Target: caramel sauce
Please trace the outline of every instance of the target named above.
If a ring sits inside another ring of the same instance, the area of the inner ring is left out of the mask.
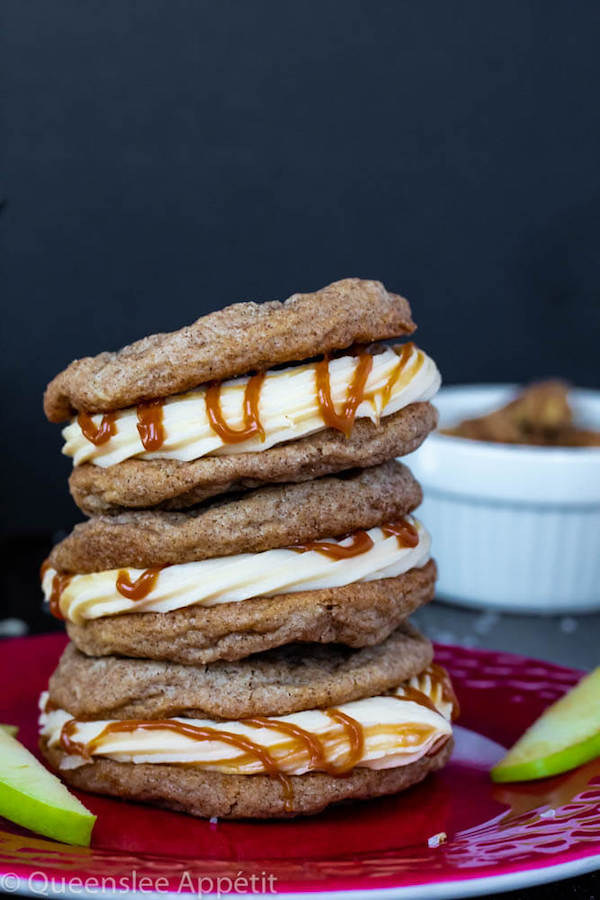
[[[113,734],[141,731],[169,731],[200,742],[216,741],[224,743],[242,752],[242,763],[255,760],[261,764],[265,772],[279,781],[282,787],[285,811],[293,812],[293,778],[282,771],[279,763],[266,748],[247,737],[209,726],[200,726],[172,719],[162,720],[126,720],[109,722],[96,737],[85,743],[75,740],[74,736],[79,724],[76,719],[69,719],[62,727],[59,738],[59,745],[66,753],[77,754],[89,761],[104,739]],[[324,772],[335,777],[343,777],[349,774],[359,763],[364,753],[365,736],[363,726],[351,716],[336,708],[331,708],[323,711],[332,721],[343,727],[349,746],[348,756],[342,766],[336,766],[328,762],[322,739],[295,724],[260,716],[242,720],[243,724],[256,728],[267,728],[289,736],[297,744],[288,752],[292,753],[303,749],[307,752],[311,769]],[[433,730],[431,726],[407,723],[393,727],[391,732],[401,739],[403,746],[414,746],[430,737]],[[419,691],[405,688],[422,704],[431,707],[428,698]],[[390,733],[390,725],[382,725],[375,727],[383,733]],[[226,765],[228,759],[214,760],[215,765]],[[48,700],[46,711],[50,709]]]
[[[409,685],[403,686],[403,695],[393,695],[399,700],[407,700],[418,704],[434,712],[438,713],[438,710],[432,700],[423,692]]]
[[[165,437],[163,421],[163,410],[164,402],[161,398],[137,405],[137,419],[138,417],[137,429],[142,443],[146,451],[157,451],[162,447]]]
[[[402,345],[399,352],[397,350],[398,361],[394,367],[380,395],[381,399],[381,410],[385,409],[391,397],[392,392],[402,373],[405,372],[408,362],[416,347],[412,341]],[[411,377],[416,373],[422,364],[422,356],[420,356],[409,372],[406,372],[406,376]]]
[[[373,366],[373,355],[381,349],[378,344],[353,351],[357,357],[357,362],[341,412],[336,411],[332,398],[328,355],[315,364],[315,380],[317,400],[324,424],[350,436],[359,406],[367,398],[366,385]],[[251,377],[246,384],[243,403],[244,425],[239,429],[231,428],[225,420],[220,403],[221,382],[213,382],[207,388],[205,398],[207,416],[213,430],[225,444],[240,443],[256,435],[265,441],[265,432],[259,417],[260,393],[266,374],[261,372]],[[158,451],[164,443],[163,406],[165,400],[158,399],[137,405],[137,428],[141,441],[146,451]],[[393,390],[403,373],[405,382],[416,373],[423,363],[423,356],[419,351],[412,367],[407,369],[408,362],[416,347],[410,342],[403,345],[398,354],[398,360],[380,394],[382,410],[388,404]],[[94,423],[90,414],[81,411],[76,418],[85,438],[96,446],[104,444],[117,433],[115,412],[104,413],[99,426]]]
[[[432,687],[439,685],[442,695],[444,701],[452,706],[451,720],[454,721],[460,714],[460,705],[447,672],[442,666],[433,661],[425,671],[425,673],[430,675],[432,683]]]
[[[286,734],[295,739],[307,752],[310,762],[311,769],[322,771],[335,777],[340,777],[346,775],[350,769],[354,768],[363,755],[364,749],[364,734],[362,726],[353,718],[337,709],[327,709],[325,714],[333,721],[343,726],[349,741],[350,747],[349,760],[341,767],[333,765],[327,760],[324,746],[317,736],[292,723],[283,722],[265,717],[256,717],[245,720],[243,724],[266,728]]]
[[[176,720],[121,720],[108,723],[95,738],[85,743],[74,740],[73,736],[80,724],[76,719],[70,719],[63,725],[59,739],[60,746],[66,753],[75,753],[88,760],[107,737],[114,734],[141,731],[169,731],[200,742],[221,742],[240,750],[244,755],[243,760],[254,759],[260,762],[266,772],[273,777],[283,774],[278,763],[266,748],[247,737],[209,726],[199,726]],[[360,723],[339,709],[332,708],[324,711],[332,720],[344,727],[350,746],[349,758],[342,767],[334,767],[326,761],[323,746],[316,736],[293,724],[260,717],[240,721],[257,728],[265,727],[287,734],[304,745],[309,753],[312,765],[334,776],[342,776],[357,765],[364,752],[364,731]],[[430,736],[433,726],[415,723],[404,723],[396,726],[382,725],[373,727],[374,733],[392,733],[402,738],[403,746],[414,746]],[[226,764],[229,760],[215,760],[216,765]]]
[[[288,548],[300,553],[311,551],[319,552],[335,560],[348,559],[369,551],[374,546],[374,542],[366,530],[359,530],[347,536],[352,538],[351,544],[344,546],[334,541],[322,540],[312,541],[298,544]],[[381,526],[381,529],[386,536],[396,536],[400,548],[417,546],[419,539],[418,531],[414,525],[407,520],[402,519],[395,522],[387,523]]]
[[[412,523],[405,519],[400,520],[382,525],[381,530],[387,537],[396,536],[400,548],[413,548],[417,546],[419,542],[419,535],[417,529]]]
[[[244,412],[244,426],[240,429],[232,429],[225,420],[221,409],[220,396],[221,382],[214,382],[207,388],[205,400],[207,416],[212,428],[225,444],[229,444],[242,442],[258,434],[261,440],[265,441],[265,431],[260,421],[259,412],[260,393],[266,373],[257,373],[249,379],[245,387],[243,408]]]
[[[73,719],[66,722],[61,731],[60,742],[62,748],[67,752],[75,752],[86,758],[90,757],[106,737],[115,734],[136,731],[170,731],[200,742],[211,741],[221,741],[258,759],[270,774],[277,774],[277,766],[267,750],[246,737],[208,726],[198,726],[175,720],[121,720],[108,723],[97,736],[85,744],[73,741],[72,736],[78,725],[77,720]]]
[[[354,719],[337,708],[327,709],[326,713],[330,719],[343,726],[347,735],[350,747],[349,755],[346,764],[331,773],[338,776],[348,774],[356,765],[360,760],[364,751],[364,731],[362,726]]]
[[[132,582],[127,570],[120,570],[117,576],[116,583],[116,589],[125,598],[135,601],[144,600],[155,586],[159,573],[165,566],[160,566],[147,569],[134,581]]]
[[[348,391],[347,397],[341,413],[337,414],[332,400],[329,367],[329,356],[327,355],[315,365],[315,378],[317,398],[322,418],[326,426],[341,431],[348,438],[351,433],[358,408],[364,399],[366,384],[373,365],[373,357],[368,351],[362,350],[358,356],[358,361]]]
[[[386,725],[372,726],[370,730],[372,734],[384,733],[387,734],[393,734],[399,741],[400,745],[404,748],[413,748],[426,741],[431,737],[435,730],[434,726],[422,723],[403,723],[395,726]],[[447,740],[447,735],[440,735],[443,740]]]
[[[60,610],[60,599],[63,592],[70,582],[73,576],[66,574],[55,573],[52,580],[49,601],[49,612],[56,618],[61,620],[64,618]],[[50,562],[47,558],[42,564],[40,568],[40,579],[43,580],[48,570],[52,567]]]
[[[365,399],[374,399],[374,394],[367,396],[365,389],[373,363],[373,355],[379,350],[379,344],[360,349],[357,354],[358,360],[348,391],[347,397],[341,413],[337,413],[332,400],[329,367],[329,358],[326,354],[323,359],[315,365],[316,394],[322,418],[326,426],[342,431],[348,438],[352,430],[358,408]],[[385,409],[390,400],[394,388],[401,377],[405,383],[419,370],[423,363],[423,354],[418,351],[416,360],[408,370],[408,363],[416,348],[413,342],[403,344],[398,354],[398,360],[380,394],[381,410]]]
[[[219,741],[234,747],[260,762],[267,773],[278,780],[282,786],[285,811],[293,811],[293,787],[290,777],[280,770],[278,765],[267,750],[247,737],[207,726],[198,726],[174,720],[125,720],[112,722],[105,726],[95,738],[85,744],[73,740],[73,734],[77,727],[77,721],[73,719],[66,722],[61,729],[59,743],[64,752],[77,754],[86,759],[90,759],[94,751],[101,743],[103,739],[112,734],[141,730],[146,731],[171,731],[197,741]]]
[[[60,610],[60,599],[63,592],[70,582],[73,576],[72,575],[56,573],[53,577],[49,602],[49,608],[50,612],[56,619],[64,619]]]
[[[100,424],[97,426],[93,421],[91,415],[85,412],[80,412],[77,417],[78,424],[85,438],[97,447],[107,442],[110,438],[116,434],[116,414],[112,412],[105,413],[102,417]]]
[[[441,699],[451,707],[451,720],[454,721],[460,713],[460,707],[447,672],[443,667],[433,662],[423,671],[422,675],[429,675],[431,682],[431,693],[441,692]],[[419,704],[435,712],[439,712],[434,702],[427,694],[408,684],[402,685],[403,693],[391,695],[400,700],[408,700]]]
[[[307,751],[312,768],[328,770],[328,764],[325,757],[324,748],[316,736],[292,723],[278,722],[266,717],[253,717],[255,718],[243,720],[245,724],[258,728],[266,728],[284,733],[298,741]],[[282,787],[284,799],[284,810],[291,813],[294,808],[294,792],[292,778],[279,770],[277,775]]]
[[[335,542],[324,540],[307,542],[302,544],[295,545],[290,548],[296,552],[302,553],[310,551],[316,551],[334,560],[346,559],[354,557],[366,552],[372,548],[374,543],[372,539],[365,530],[359,530],[351,535],[352,539],[351,543],[347,547]]]
[[[244,736],[208,726],[198,726],[174,720],[125,720],[112,722],[105,726],[97,736],[85,744],[73,739],[78,726],[77,720],[71,719],[62,726],[58,744],[67,753],[79,755],[89,760],[105,738],[113,734],[137,731],[167,730],[198,741],[220,741],[241,750],[247,758],[259,761],[267,774],[277,779],[282,786],[285,812],[293,812],[293,782],[290,776],[281,770],[279,764],[266,748]],[[324,748],[318,737],[292,723],[278,721],[267,717],[259,717],[243,720],[244,724],[257,728],[267,728],[288,735],[307,751],[311,767],[337,777],[347,775],[361,759],[364,751],[364,733],[361,725],[350,716],[337,709],[330,709],[325,712],[332,720],[344,727],[350,746],[349,757],[342,767],[336,767],[327,762]],[[227,760],[217,760],[222,764]]]
[[[292,723],[282,722],[264,717],[257,716],[250,719],[245,719],[244,724],[259,728],[265,728],[286,734],[304,745],[309,757],[310,763],[312,768],[328,770],[329,765],[327,762],[323,746],[317,737],[311,733]]]

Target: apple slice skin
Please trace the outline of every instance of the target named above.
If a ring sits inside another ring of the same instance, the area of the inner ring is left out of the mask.
[[[600,733],[584,741],[543,757],[525,762],[506,765],[500,763],[491,770],[491,779],[497,783],[527,781],[545,778],[571,770],[592,760],[600,755]]]
[[[0,729],[1,729],[10,735],[14,737],[18,734],[18,727],[13,725],[7,724],[0,724]]]
[[[492,770],[491,777],[494,782],[526,781],[547,777],[571,770],[595,758],[600,756],[600,666],[584,677],[565,694],[547,708]]]
[[[11,821],[37,833],[70,844],[82,846],[90,846],[91,833],[96,820],[96,816],[56,808],[0,782],[0,814]]]
[[[66,787],[60,779],[43,766],[26,747],[4,729],[0,729],[0,815],[37,833],[71,844],[89,846],[92,829],[96,819]]]

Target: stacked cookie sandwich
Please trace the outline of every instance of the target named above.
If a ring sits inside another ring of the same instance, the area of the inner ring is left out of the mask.
[[[41,701],[41,747],[47,759],[72,786],[212,817],[275,817],[318,812],[333,801],[394,793],[419,781],[448,760],[455,698],[446,672],[434,663],[431,645],[406,622],[410,612],[433,597],[435,574],[427,531],[411,514],[421,501],[421,489],[406,466],[395,460],[417,448],[437,422],[430,401],[441,382],[434,362],[411,342],[397,342],[415,331],[408,303],[376,282],[350,279],[280,302],[234,304],[178,331],[148,337],[117,352],[75,361],[47,386],[44,409],[51,422],[66,420],[64,452],[75,460],[69,487],[76,502],[90,518],[54,548],[42,570],[42,587],[54,614],[66,620],[70,641]]]

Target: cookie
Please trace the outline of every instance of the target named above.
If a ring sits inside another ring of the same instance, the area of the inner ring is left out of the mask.
[[[413,452],[437,425],[437,413],[430,403],[414,403],[376,424],[367,419],[358,419],[349,438],[332,428],[299,440],[275,446],[265,451],[205,457],[188,462],[168,459],[145,460],[131,459],[105,468],[89,463],[76,467],[70,476],[69,485],[74,500],[81,510],[89,516],[118,513],[126,508],[137,509],[152,507],[171,510],[188,508],[220,494],[256,488],[266,483],[303,482],[353,468],[365,468],[379,465],[387,460]]]
[[[324,647],[316,644],[290,645],[232,663],[223,662],[194,666],[110,656],[98,659],[86,656],[69,643],[50,681],[49,691],[51,702],[80,719],[156,719],[174,717],[236,719],[270,715],[283,715],[304,709],[321,708],[383,693],[424,670],[433,659],[431,643],[406,623],[378,645],[362,649],[352,649],[339,645]]]
[[[417,608],[431,600],[434,594],[436,573],[435,562],[429,561],[424,567],[412,569],[398,577],[353,584],[342,587],[292,593],[266,598],[257,598],[205,608],[189,607],[167,613],[134,613],[88,620],[81,624],[66,623],[69,637],[83,653],[93,656],[118,655],[201,665],[221,659],[232,661],[292,642],[339,643],[356,648],[374,645],[382,641]]]
[[[378,466],[298,484],[264,487],[235,499],[229,499],[185,512],[132,511],[113,516],[99,516],[76,526],[71,535],[54,547],[49,557],[49,564],[56,570],[65,573],[84,573],[127,567],[142,568],[175,564],[247,552],[258,552],[326,537],[334,537],[360,529],[370,528],[403,516],[420,504],[423,493],[408,468],[397,462],[391,461]]]
[[[70,787],[143,803],[148,803],[201,817],[238,818],[285,818],[318,813],[330,804],[345,800],[362,800],[397,793],[421,781],[430,773],[442,768],[449,759],[453,746],[451,738],[435,753],[404,766],[380,770],[357,768],[343,778],[321,773],[309,773],[298,776],[289,776],[290,795],[287,799],[280,780],[264,775],[227,775],[193,766],[123,763],[101,758],[79,768],[60,770],[61,777]],[[50,765],[57,770],[67,755],[61,750],[48,747],[43,739],[40,743],[42,753]]]
[[[415,330],[408,303],[404,298],[387,292],[381,282],[351,278],[339,281],[313,293],[294,295],[284,302],[238,303],[212,313],[175,332],[149,336],[115,352],[106,352],[74,361],[48,385],[44,399],[44,409],[50,421],[59,422],[69,418],[75,411],[98,412],[121,409],[155,398],[180,393],[209,381],[223,379],[287,362],[301,360],[359,343],[366,343],[409,334]]]

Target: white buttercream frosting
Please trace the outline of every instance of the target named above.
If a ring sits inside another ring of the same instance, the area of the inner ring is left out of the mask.
[[[277,444],[307,436],[326,427],[317,399],[315,365],[310,363],[267,372],[260,393],[259,416],[264,432],[264,441],[257,435],[240,443],[225,443],[212,428],[206,411],[206,385],[187,393],[166,398],[163,408],[164,441],[159,451],[145,451],[138,432],[137,407],[117,411],[115,419],[116,434],[97,447],[85,437],[75,417],[63,431],[65,442],[62,453],[72,457],[75,465],[87,462],[106,467],[130,458],[192,460],[208,455],[231,454],[265,450]],[[400,371],[397,352],[402,346],[382,346],[382,351],[373,356],[373,364],[365,386],[365,398],[358,407],[356,417],[378,421],[380,417],[392,414],[414,402],[431,400],[440,386],[440,375],[432,359],[415,346]],[[228,426],[239,431],[244,425],[244,392],[249,377],[240,377],[222,383],[220,394],[220,406]],[[329,367],[332,400],[336,411],[340,411],[346,400],[358,358],[349,354],[330,360]],[[102,414],[92,416],[93,424],[100,425]],[[386,403],[386,386],[389,382],[391,389]]]
[[[374,545],[365,552],[350,558],[337,560],[311,549],[301,552],[288,548],[275,549],[257,553],[245,553],[169,566],[159,572],[153,587],[143,600],[131,600],[119,593],[116,586],[119,572],[126,572],[133,584],[145,570],[129,568],[74,575],[61,594],[58,608],[65,619],[77,623],[90,619],[130,612],[167,612],[192,605],[209,606],[242,601],[257,596],[266,597],[278,594],[343,586],[348,584],[398,576],[412,568],[424,566],[430,557],[430,536],[421,523],[412,517],[405,517],[417,529],[418,543],[415,547],[402,547],[395,536],[386,534],[380,527],[367,531]],[[46,599],[50,598],[56,570],[47,568],[42,579],[42,586]],[[351,536],[333,542],[345,546],[352,542]]]
[[[73,722],[69,727],[69,741],[85,746],[88,757],[108,757],[119,762],[195,764],[212,771],[234,774],[257,774],[266,772],[264,762],[252,753],[241,749],[214,735],[185,735],[157,720],[154,730],[147,730],[134,720],[124,725],[125,731],[101,734],[115,720],[85,721],[73,720],[69,713],[61,709],[46,709],[48,694],[44,692],[40,701],[41,711],[40,721],[41,733],[51,747],[60,746],[61,732],[66,722]],[[383,769],[406,765],[440,748],[451,735],[451,726],[444,714],[402,697],[404,688],[400,686],[395,692],[343,704],[335,708],[358,724],[363,736],[363,745],[353,765],[374,769]],[[277,722],[295,725],[316,738],[322,748],[327,765],[342,768],[351,757],[352,743],[350,734],[344,724],[330,717],[327,710],[312,709],[278,717],[267,717],[274,728],[255,727],[246,720],[219,722],[207,719],[176,718],[165,721],[181,723],[194,729],[215,729],[247,738],[266,751],[282,773],[298,775],[324,768],[311,755],[305,743],[276,728]],[[86,764],[85,757],[75,752],[63,758],[62,768],[72,768]],[[422,675],[410,681],[428,691]]]

